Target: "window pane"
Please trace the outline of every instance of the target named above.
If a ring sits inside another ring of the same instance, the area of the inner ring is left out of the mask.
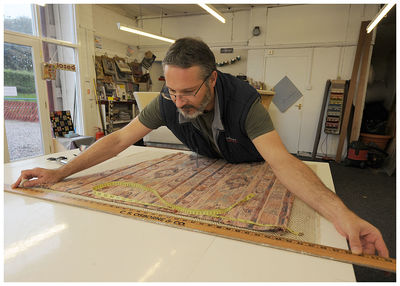
[[[4,4],[4,29],[7,30],[33,35],[34,31],[32,18],[32,5],[28,4],[14,4],[16,5],[8,4]]]
[[[82,134],[82,128],[80,124],[80,102],[78,102],[77,92],[77,73],[66,69],[56,68],[55,71],[55,77],[51,80],[46,81],[49,103],[49,111],[70,111],[74,127],[77,133]],[[55,63],[70,65],[75,65],[75,49],[73,48],[63,46],[44,42],[43,45],[43,54],[45,62],[51,64],[57,64]]]
[[[42,5],[40,8],[41,23],[42,29],[42,34],[44,37],[56,39],[70,42],[75,44],[75,29],[74,6],[71,4],[47,4],[43,7]]]
[[[32,57],[32,48],[27,46],[4,43],[4,114],[6,137],[11,161],[37,156],[43,155],[44,153],[41,128],[38,111],[38,106]]]

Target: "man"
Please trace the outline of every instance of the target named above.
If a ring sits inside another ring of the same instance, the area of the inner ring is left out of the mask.
[[[176,41],[169,49],[163,62],[166,83],[159,97],[154,100],[127,126],[101,139],[69,163],[57,169],[51,170],[39,168],[21,171],[21,175],[12,187],[18,187],[22,181],[23,186],[30,187],[47,183],[55,183],[73,174],[111,158],[139,140],[152,130],[164,124],[184,143],[192,150],[207,157],[223,158],[232,163],[259,161],[267,161],[280,181],[293,193],[334,224],[338,232],[348,239],[353,253],[377,254],[388,258],[388,251],[379,230],[350,211],[336,195],[324,186],[317,176],[303,163],[287,152],[278,134],[274,129],[267,111],[262,107],[258,93],[248,84],[228,74],[222,73],[216,70],[214,55],[204,42],[190,38],[184,38]]]

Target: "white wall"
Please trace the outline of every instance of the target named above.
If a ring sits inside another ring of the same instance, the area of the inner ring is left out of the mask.
[[[96,35],[102,37],[103,47],[102,51],[97,49],[96,54],[106,53],[110,55],[119,55],[126,58],[126,49],[128,45],[135,47],[136,53],[131,57],[141,61],[145,52],[150,49],[157,56],[156,60],[162,60],[170,44],[143,37],[118,30],[116,23],[118,22],[133,26],[137,26],[152,33],[161,34],[167,37],[174,38],[178,38],[187,36],[200,38],[208,43],[212,48],[215,53],[217,62],[232,58],[240,55],[242,57],[241,61],[232,65],[223,67],[221,70],[227,70],[227,72],[240,73],[246,73],[247,63],[246,65],[247,51],[246,43],[249,37],[247,29],[248,25],[249,12],[239,12],[226,14],[227,22],[224,26],[211,16],[206,15],[202,16],[194,16],[177,18],[155,19],[151,19],[140,21],[136,24],[136,21],[99,6],[92,4],[93,14],[97,16],[93,20],[93,26]],[[234,54],[220,54],[218,50],[222,47],[231,47],[232,44],[239,47],[234,49]]]
[[[299,51],[305,49],[310,53],[309,61],[311,66],[311,70],[304,70],[309,74],[301,87],[305,88],[302,104],[300,133],[299,138],[294,137],[290,140],[298,140],[298,151],[311,152],[313,148],[323,97],[325,84],[328,79],[335,79],[339,77],[343,79],[350,79],[353,66],[355,53],[361,22],[372,19],[378,11],[378,5],[294,5],[284,7],[253,9],[253,19],[251,24],[260,26],[262,32],[260,36],[250,40],[248,60],[247,75],[258,80],[265,80],[268,86],[269,80],[264,77],[266,52],[277,53],[281,50],[288,50],[294,55]],[[328,135],[322,134],[318,152],[332,156],[336,154],[339,135]],[[279,117],[271,114],[273,120]],[[286,130],[277,130],[282,134]],[[275,72],[280,73],[279,68]]]
[[[79,76],[82,97],[81,100],[83,117],[84,135],[94,136],[96,131],[96,127],[101,127],[101,122],[96,103],[95,96],[94,81],[95,77],[94,58],[94,44],[93,9],[92,11],[93,5],[76,5],[77,33],[77,37],[79,46],[78,50],[80,78]]]
[[[274,50],[290,49],[295,53],[297,49],[305,49],[309,51],[310,69],[307,77],[307,95],[304,99],[304,107],[302,117],[301,135],[299,141],[299,151],[308,151],[312,150],[326,80],[333,79],[339,76],[343,79],[350,79],[361,21],[369,20],[373,18],[379,9],[379,5],[291,5],[269,8],[263,7],[250,10],[223,14],[227,19],[227,24],[222,24],[209,15],[182,17],[178,18],[150,19],[138,22],[96,5],[79,5],[91,10],[91,14],[82,14],[78,19],[87,23],[91,21],[94,33],[102,38],[104,52],[112,56],[113,50],[118,56],[124,54],[128,45],[135,46],[135,53],[133,57],[141,61],[145,51],[150,50],[157,56],[157,60],[162,60],[170,44],[142,37],[117,30],[117,22],[139,27],[151,32],[173,38],[178,38],[188,36],[202,38],[214,51],[217,61],[241,55],[242,60],[232,65],[221,67],[220,70],[235,74],[245,74],[257,81],[268,81],[264,77],[267,51]],[[337,146],[338,136],[329,135],[326,141],[328,155],[335,154]],[[219,54],[220,47],[234,47],[234,54]],[[261,35],[253,38],[251,32],[254,26],[261,26]],[[85,124],[89,130],[96,120],[88,118]],[[88,114],[94,114],[90,108],[91,104],[87,104],[89,109]],[[94,45],[93,41],[86,43]]]

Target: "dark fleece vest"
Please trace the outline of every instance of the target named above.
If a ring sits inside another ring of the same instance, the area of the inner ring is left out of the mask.
[[[245,123],[250,107],[259,96],[256,90],[247,83],[231,75],[217,71],[218,75],[215,87],[218,99],[220,118],[223,126],[222,130],[216,130],[216,143],[224,159],[231,163],[254,162],[264,160],[248,137],[245,128]],[[179,123],[179,113],[174,103],[160,96],[160,105],[161,115],[166,125],[174,134],[179,139],[191,150],[205,156],[212,158],[220,158],[219,154],[214,150],[209,141],[191,122]],[[218,107],[215,103],[214,108]],[[219,112],[215,109],[214,113]]]

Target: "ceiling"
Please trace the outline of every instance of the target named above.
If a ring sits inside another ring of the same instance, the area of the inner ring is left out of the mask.
[[[196,4],[96,4],[96,5],[110,10],[126,17],[134,19],[152,18],[165,17],[171,17],[206,14],[208,13]],[[212,4],[213,7],[217,9],[221,13],[236,12],[238,11],[249,10],[254,7],[265,7],[288,6],[288,4],[284,5],[276,4]],[[385,17],[386,22],[395,23],[395,12]],[[392,10],[395,10],[395,6]]]
[[[206,14],[208,13],[196,4],[96,4],[99,6],[106,8],[115,12],[121,15],[134,19],[161,17],[161,15],[164,17],[173,17],[178,16],[195,15]],[[253,7],[268,6],[278,6],[271,4],[268,5],[264,4],[213,4],[212,6],[217,9],[221,13],[232,12],[244,10],[249,10]]]

